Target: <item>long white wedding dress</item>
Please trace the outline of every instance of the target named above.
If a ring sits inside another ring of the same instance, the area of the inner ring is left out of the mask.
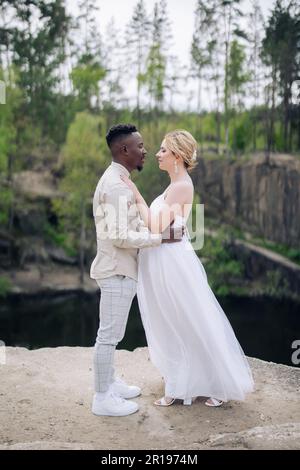
[[[216,398],[223,401],[234,400],[245,400],[245,394],[254,390],[254,384],[251,371],[246,357],[225,314],[208,284],[205,269],[192,247],[187,234],[181,241],[156,247],[144,248],[139,251],[139,259],[137,297],[142,320],[146,335],[151,362],[157,367],[165,381],[165,396],[183,399],[199,396]],[[159,211],[163,203],[164,193],[154,200],[150,207],[151,211]],[[181,222],[185,222],[184,217],[179,217]]]

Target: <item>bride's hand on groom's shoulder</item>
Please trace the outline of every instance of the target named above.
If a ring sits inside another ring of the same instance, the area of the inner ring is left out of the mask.
[[[135,184],[125,175],[120,175],[121,180],[128,186],[128,188],[132,190],[135,196],[137,196],[139,192]]]

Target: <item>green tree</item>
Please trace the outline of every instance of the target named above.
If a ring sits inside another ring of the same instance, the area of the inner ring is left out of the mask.
[[[151,98],[151,102],[150,107],[155,109],[156,112],[162,109],[163,102],[164,96],[164,85],[166,66],[165,58],[161,52],[160,43],[156,43],[151,46],[147,62],[147,70],[146,74],[145,79],[148,85],[149,94]]]
[[[106,30],[106,34],[103,47],[103,62],[105,65],[106,74],[104,80],[105,96],[103,101],[105,112],[108,117],[108,122],[114,122],[114,111],[118,108],[122,107],[123,93],[122,81],[124,66],[123,62],[124,60],[124,53],[119,34],[114,18],[112,18],[108,24]],[[110,114],[112,114],[112,119],[110,120]]]
[[[142,78],[143,82],[147,87],[150,99],[150,111],[154,126],[153,132],[155,136],[158,136],[158,118],[163,110],[165,95],[165,91],[167,83],[168,49],[170,45],[171,35],[171,29],[168,17],[166,0],[161,0],[154,5],[153,18],[151,25],[151,42],[149,52],[147,59],[146,71]]]
[[[20,164],[18,156],[18,144],[20,136],[20,111],[24,103],[24,98],[22,92],[14,82],[16,82],[16,70],[4,70],[0,68],[0,80],[7,84],[6,89],[6,104],[0,104],[0,197],[0,224],[10,243],[10,250],[9,257],[11,262],[11,255],[13,235],[14,203],[14,189],[13,178],[14,174],[19,168]]]
[[[136,104],[138,127],[140,127],[141,121],[141,90],[143,83],[143,78],[146,66],[146,60],[149,49],[150,22],[147,13],[144,2],[143,0],[139,0],[134,9],[132,17],[126,29],[126,36],[127,58],[128,62],[133,68],[136,81],[136,86],[137,90],[136,95]]]
[[[201,149],[203,153],[203,136],[201,114],[203,112],[202,105],[202,84],[207,68],[212,62],[212,53],[216,46],[216,41],[211,36],[211,31],[214,20],[214,4],[211,4],[202,0],[198,0],[195,13],[195,24],[191,48],[192,76],[197,79],[198,83],[197,102],[197,111],[199,116],[197,120],[198,124],[195,135],[199,134]]]
[[[222,116],[221,112],[222,108],[223,98],[224,68],[222,62],[224,44],[223,21],[221,21],[219,10],[220,6],[220,0],[209,0],[206,5],[206,7],[209,11],[207,16],[207,20],[205,24],[207,43],[207,48],[209,55],[209,63],[205,66],[208,70],[206,73],[206,79],[211,86],[209,89],[209,97],[211,94],[211,109],[213,113],[215,122],[216,148],[217,154],[220,154]]]
[[[228,155],[229,149],[229,136],[230,102],[229,75],[230,45],[234,37],[245,37],[245,33],[240,29],[238,20],[244,15],[239,7],[242,0],[219,0],[219,3],[216,12],[218,20],[223,24],[222,33],[223,38],[225,60],[224,79],[224,110],[225,132],[225,145],[226,155]]]
[[[224,108],[225,148],[227,156],[229,152],[229,136],[230,102],[229,70],[231,41],[236,38],[240,37],[246,39],[247,37],[244,31],[239,27],[239,21],[243,14],[240,8],[241,0],[209,0],[206,2],[198,0],[195,15],[195,26],[191,50],[193,71],[198,80],[198,103],[201,103],[201,96],[202,82],[204,78],[215,87],[215,96],[216,110],[215,114],[216,124],[216,129],[217,151],[219,154],[219,146],[221,138],[221,103],[223,100]]]
[[[258,0],[252,0],[252,10],[250,11],[247,30],[248,40],[248,61],[247,65],[250,75],[249,91],[254,101],[253,106],[250,112],[251,113],[252,143],[252,150],[255,151],[257,143],[257,124],[259,116],[258,113],[258,105],[261,94],[263,74],[263,65],[261,60],[262,40],[264,21],[261,8]]]
[[[97,108],[99,109],[99,92],[100,94],[99,82],[104,79],[106,73],[104,69],[100,64],[96,62],[93,56],[84,56],[79,62],[76,67],[74,67],[70,75],[72,80],[73,86],[75,90],[77,98],[77,108],[80,110],[87,110],[92,111],[94,108],[93,99],[94,97],[97,104]]]
[[[231,105],[231,109],[235,116],[241,113],[243,105],[242,98],[245,94],[245,90],[244,85],[248,82],[250,77],[248,72],[244,70],[246,56],[242,45],[238,43],[236,39],[232,41],[230,51],[230,57],[228,67],[228,78],[229,94]],[[233,144],[233,150],[235,153],[237,149],[236,134],[235,125],[234,127]]]
[[[16,1],[5,2],[1,6],[2,16],[13,14],[8,35],[10,51],[13,63],[19,68],[19,85],[26,95],[25,112],[42,131],[43,135],[57,136],[60,132],[64,115],[62,106],[59,113],[57,107],[57,98],[58,68],[64,61],[66,57],[66,45],[70,23],[70,19],[66,13],[63,0],[53,0],[46,2],[38,0],[20,0]]]
[[[86,232],[91,220],[88,216],[90,210],[91,198],[97,182],[100,176],[107,164],[105,153],[103,150],[104,144],[104,128],[103,124],[99,118],[85,112],[77,113],[75,119],[69,128],[66,141],[62,151],[62,162],[64,175],[60,183],[60,189],[65,195],[63,199],[57,199],[54,203],[54,208],[66,232],[70,233],[73,245],[77,248],[79,255],[80,279],[82,284],[84,280],[84,269],[86,245]]]
[[[285,152],[288,150],[289,136],[289,132],[291,132],[290,119],[290,114],[293,83],[299,78],[300,60],[300,18],[299,5],[292,0],[287,3],[277,0],[273,11],[268,21],[263,41],[262,58],[264,62],[270,69],[271,108],[269,119],[268,134],[268,150],[275,150],[275,123],[276,95],[280,96],[282,100],[283,143]]]
[[[80,1],[79,8],[81,13],[78,18],[78,22],[77,27],[83,38],[83,43],[78,45],[75,43],[76,50],[75,54],[77,58],[77,64],[72,69],[70,75],[77,100],[77,111],[81,111],[86,110],[91,111],[94,109],[99,110],[101,106],[101,90],[100,86],[106,75],[106,71],[103,65],[102,40],[96,18],[99,8],[90,0],[86,1]]]

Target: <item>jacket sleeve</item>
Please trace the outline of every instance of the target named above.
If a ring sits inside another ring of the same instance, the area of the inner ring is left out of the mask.
[[[162,234],[152,234],[143,223],[138,213],[133,197],[133,193],[129,188],[121,186],[117,186],[106,193],[104,197],[104,215],[106,224],[107,238],[111,240],[114,246],[121,248],[135,248],[137,249],[147,247],[157,246],[161,244],[162,238]],[[132,227],[132,223],[135,219],[134,230]]]

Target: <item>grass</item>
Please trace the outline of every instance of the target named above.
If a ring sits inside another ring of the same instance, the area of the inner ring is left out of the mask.
[[[205,226],[212,230],[218,230],[221,226],[230,237],[237,239],[239,239],[270,250],[277,254],[281,255],[293,262],[300,265],[300,247],[296,248],[290,247],[286,245],[277,243],[255,235],[249,234],[250,233],[245,234],[241,228],[237,227],[231,226],[225,223],[221,224],[215,219],[205,216]]]
[[[287,245],[279,244],[275,243],[267,240],[256,237],[254,237],[252,242],[255,244],[268,249],[287,258],[295,263],[300,265],[300,247],[299,249],[286,246]]]

